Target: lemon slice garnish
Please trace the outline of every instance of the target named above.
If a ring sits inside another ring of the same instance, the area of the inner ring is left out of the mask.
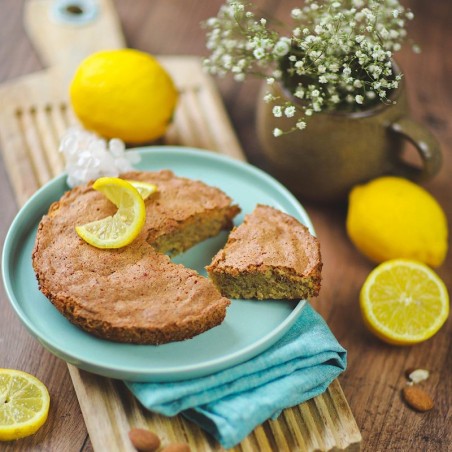
[[[35,377],[22,371],[10,369],[0,369],[0,441],[10,441],[25,437],[33,434],[44,424],[47,419],[50,402],[49,394],[45,385]]]
[[[136,188],[140,194],[143,200],[146,200],[149,196],[157,191],[157,187],[156,185],[140,181],[129,180],[125,180],[128,182]]]
[[[402,259],[396,259],[384,262],[374,269],[367,278],[361,290],[360,297],[360,304],[363,317],[367,327],[379,338],[389,343],[399,345],[409,345],[425,341],[436,333],[447,319],[449,312],[449,296],[445,284],[431,268],[417,261]]]
[[[89,244],[98,248],[120,248],[129,244],[137,237],[145,223],[145,206],[142,197],[136,188],[130,183],[122,179],[111,177],[103,177],[96,180],[92,187],[102,193],[114,204],[118,207],[117,212],[112,216],[99,220],[75,227],[77,234]]]

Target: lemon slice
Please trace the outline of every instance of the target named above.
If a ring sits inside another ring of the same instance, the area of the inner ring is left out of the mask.
[[[112,202],[118,207],[117,212],[112,216],[99,220],[75,227],[77,234],[89,244],[98,248],[120,248],[129,244],[137,237],[145,223],[145,207],[143,199],[137,189],[128,182],[119,178],[109,177],[103,177],[96,180],[93,185],[93,188],[101,192]]]
[[[48,414],[50,402],[49,394],[44,384],[35,377],[25,372],[11,369],[0,369],[0,441],[10,441],[34,434],[46,421]]]
[[[146,200],[149,196],[157,191],[157,187],[156,185],[140,181],[126,180],[128,182],[135,187],[141,196],[143,200]]]
[[[417,261],[402,259],[397,259],[383,262],[369,274],[361,290],[360,297],[361,311],[366,325],[377,337],[389,343],[399,345],[409,345],[418,343],[426,340],[435,334],[445,322],[449,313],[449,296],[444,283],[432,269]]]

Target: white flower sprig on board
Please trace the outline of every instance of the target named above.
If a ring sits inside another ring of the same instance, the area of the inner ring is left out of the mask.
[[[318,112],[336,110],[355,111],[367,108],[380,101],[388,103],[391,91],[397,88],[403,74],[395,72],[392,59],[395,52],[399,51],[407,38],[406,23],[415,16],[397,0],[306,0],[303,7],[292,9],[289,25],[257,15],[253,4],[239,0],[227,0],[216,17],[208,19],[204,24],[207,30],[207,46],[211,55],[204,60],[204,65],[211,74],[223,76],[231,72],[237,81],[243,81],[248,76],[265,77],[269,88],[264,98],[265,102],[274,103],[273,112],[275,117],[287,117],[296,119],[293,130],[305,128],[309,117]],[[274,94],[272,86],[277,81],[292,93],[293,101]],[[288,132],[277,128],[273,130],[275,137]],[[413,50],[419,52],[418,46],[413,46]]]

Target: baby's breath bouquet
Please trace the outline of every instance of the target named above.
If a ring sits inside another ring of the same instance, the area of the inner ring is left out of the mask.
[[[378,102],[391,102],[391,91],[397,88],[402,76],[394,67],[392,58],[406,40],[407,34],[405,27],[407,20],[413,19],[413,13],[401,5],[399,0],[305,0],[299,8],[292,9],[290,23],[284,23],[260,16],[253,4],[240,0],[227,0],[220,9],[217,16],[206,21],[207,37],[207,46],[211,53],[204,63],[209,72],[221,76],[231,72],[236,80],[241,81],[248,76],[257,76],[266,78],[268,89],[264,98],[265,102],[273,103],[273,116],[295,118],[293,130],[274,129],[272,133],[276,136],[298,129],[305,129],[309,116],[322,111],[355,111],[371,107]],[[270,86],[279,81],[291,94],[288,98],[276,95]]]

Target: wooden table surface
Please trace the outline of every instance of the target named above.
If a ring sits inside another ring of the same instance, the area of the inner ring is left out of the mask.
[[[368,333],[361,320],[358,303],[358,296],[361,285],[374,266],[355,250],[348,239],[345,230],[346,205],[320,206],[302,200],[314,224],[321,242],[324,262],[324,280],[321,294],[313,303],[327,321],[333,332],[349,353],[348,370],[339,378],[363,436],[362,448],[366,451],[452,451],[452,321],[448,322],[434,338],[417,346],[402,348],[385,345]],[[414,0],[407,2],[417,16],[410,27],[410,35],[423,49],[419,56],[405,49],[398,59],[406,76],[413,115],[418,120],[427,125],[440,141],[443,153],[443,166],[439,174],[425,186],[441,203],[452,226],[452,83],[452,59],[449,52],[452,47],[452,10],[449,0],[424,1]],[[2,286],[0,290],[0,367],[23,369],[37,376],[49,387],[52,403],[49,418],[44,427],[34,436],[17,442],[0,444],[0,450],[88,451],[92,448],[65,363],[54,357],[27,333],[10,306]],[[116,5],[129,46],[156,54],[187,55],[206,55],[204,33],[198,25],[201,21],[215,14],[221,2],[217,0],[115,0]],[[0,0],[0,82],[39,70],[42,66],[22,26],[22,0]],[[259,83],[252,81],[240,85],[228,78],[217,82],[228,112],[249,160],[258,167],[268,169],[261,153],[254,126],[256,100]],[[413,412],[405,406],[400,397],[400,391],[406,383],[404,370],[413,367],[430,369],[431,377],[424,385],[434,398],[436,408],[425,414]],[[4,238],[17,209],[4,164],[0,159],[0,234],[2,247]],[[299,2],[292,0],[258,0],[259,4],[271,13],[282,16]],[[452,252],[437,271],[452,293]]]

